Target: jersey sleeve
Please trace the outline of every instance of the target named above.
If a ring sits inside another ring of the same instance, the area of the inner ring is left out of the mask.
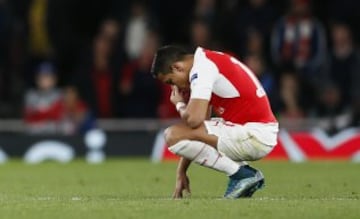
[[[212,61],[208,59],[203,51],[199,48],[196,52],[194,58],[194,63],[193,67],[190,72],[189,78],[191,86],[191,92],[190,99],[201,99],[210,100],[214,85],[219,75],[218,70],[216,66]]]

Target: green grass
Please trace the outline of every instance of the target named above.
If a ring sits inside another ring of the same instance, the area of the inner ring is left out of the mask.
[[[67,164],[47,163],[36,165],[27,165],[19,161],[12,161],[0,166],[0,218],[18,219],[23,218],[31,219],[50,218],[146,218],[166,219],[189,218],[203,219],[218,218],[259,218],[263,219],[276,218],[360,218],[360,165],[346,162],[318,162],[298,164],[284,162],[262,161],[252,164],[263,171],[266,177],[266,188],[254,194],[252,199],[230,200],[221,199],[227,180],[225,176],[220,173],[195,165],[191,167],[189,173],[193,197],[181,200],[170,200],[174,185],[176,163],[151,164],[147,159],[112,159],[101,165],[90,165],[81,160]]]

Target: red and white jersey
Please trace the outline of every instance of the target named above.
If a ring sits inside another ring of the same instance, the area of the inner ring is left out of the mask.
[[[272,112],[267,96],[261,84],[251,70],[246,66],[235,58],[227,54],[219,52],[207,50],[199,47],[195,52],[193,66],[189,75],[189,80],[191,84],[191,94],[190,98],[195,99],[204,99],[209,100],[215,113],[226,121],[243,125],[253,125],[260,128],[257,132],[261,133],[261,126],[272,131],[277,133],[278,129],[278,123]]]

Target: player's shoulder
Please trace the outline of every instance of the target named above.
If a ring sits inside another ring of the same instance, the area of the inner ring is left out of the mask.
[[[225,53],[213,50],[207,49],[208,48],[198,47],[197,48],[195,51],[195,58],[205,58],[209,59],[209,58],[214,56],[225,55]]]
[[[207,50],[201,47],[198,47],[195,52],[194,54],[194,58],[193,65],[190,71],[189,77],[189,81],[192,81],[197,78],[201,75],[206,75],[205,77],[209,78],[211,77],[215,78],[219,74],[219,70],[215,62],[207,57],[207,52],[211,50]],[[202,78],[205,76],[201,77]]]
[[[216,64],[226,63],[230,61],[236,57],[237,56],[233,53],[228,51],[222,51],[212,50],[200,47],[198,47],[195,52],[195,60],[204,60],[212,62]]]
[[[195,52],[194,55],[194,66],[203,66],[215,64],[220,61],[224,57],[221,57],[227,54],[220,52],[207,49],[200,47],[198,47]]]
[[[193,68],[195,69],[199,69],[204,70],[210,67],[210,68],[215,66],[212,59],[209,58],[209,53],[211,53],[211,51],[201,47],[199,47],[195,50],[194,57]]]
[[[202,61],[205,57],[206,59],[206,49],[205,49],[201,47],[197,47],[194,54],[194,63],[196,64],[200,61]]]

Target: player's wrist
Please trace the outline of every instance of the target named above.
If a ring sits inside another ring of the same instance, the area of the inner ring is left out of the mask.
[[[185,108],[186,106],[186,104],[184,102],[180,101],[181,102],[177,102],[175,106],[176,106],[176,109],[179,113],[180,111],[180,110]]]

